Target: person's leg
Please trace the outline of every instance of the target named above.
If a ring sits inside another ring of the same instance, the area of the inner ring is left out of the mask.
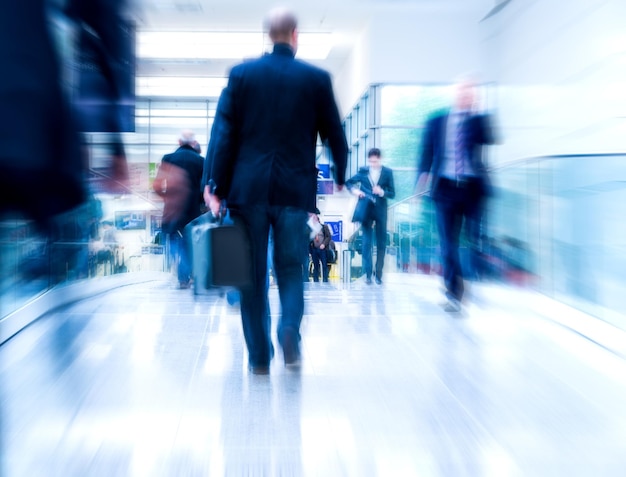
[[[298,364],[300,354],[299,350],[300,326],[304,309],[304,288],[301,275],[302,251],[309,240],[306,222],[308,217],[307,211],[290,207],[271,207],[271,214],[275,245],[274,260],[276,277],[281,305],[281,316],[277,327],[278,338],[283,350],[286,365]]]
[[[385,260],[387,235],[386,232],[386,217],[381,217],[379,221],[377,218],[375,226],[376,238],[377,255],[376,262],[376,276],[377,282],[382,280],[384,264]]]
[[[303,255],[302,260],[302,281],[305,282],[309,282],[310,268],[310,248],[307,242],[305,249],[304,248],[305,252]]]
[[[311,251],[311,257],[313,264],[313,281],[315,282],[319,282],[320,276],[320,263],[321,257],[320,250],[312,246]]]
[[[470,269],[466,275],[473,280],[479,279],[483,272],[483,261],[481,257],[481,247],[480,240],[482,223],[484,208],[484,201],[480,188],[477,184],[471,186],[467,192],[467,196],[464,202],[464,208],[466,235],[468,240],[469,254],[469,263]]]
[[[325,249],[322,250],[318,249],[318,253],[320,262],[321,262],[322,274],[322,278],[323,282],[328,282],[329,276],[328,259],[327,250]]]
[[[191,255],[189,251],[189,244],[186,236],[184,235],[179,238],[179,243],[178,247],[179,251],[178,274],[178,280],[181,285],[185,284],[189,284],[191,277],[191,264],[190,259]]]
[[[246,225],[251,238],[253,270],[253,282],[251,286],[240,289],[240,304],[243,332],[249,356],[249,365],[254,368],[268,367],[272,356],[270,331],[271,321],[269,310],[267,275],[267,255],[269,230],[270,226],[268,212],[265,207],[251,207],[244,210],[230,211],[233,218],[241,218]]]
[[[169,233],[170,261],[170,266],[176,268],[176,275],[180,286],[184,288],[188,286],[189,277],[185,278],[184,271],[184,266],[182,257],[183,251],[182,249],[183,245],[183,241],[177,231]]]
[[[168,272],[169,270],[171,273],[173,266],[177,271],[178,265],[178,251],[177,242],[174,234],[169,232],[166,236],[167,248],[169,264]]]
[[[458,204],[454,196],[436,200],[436,209],[437,221],[440,239],[441,255],[444,282],[446,289],[446,296],[450,299],[461,301],[463,293],[463,282],[459,254],[459,241],[462,217],[458,210]]]
[[[372,220],[367,220],[362,223],[362,257],[363,271],[367,279],[371,281],[372,269]]]

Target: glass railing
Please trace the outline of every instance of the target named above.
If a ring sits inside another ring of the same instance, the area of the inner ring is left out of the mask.
[[[480,279],[501,281],[518,286],[530,286],[547,295],[598,317],[626,326],[622,314],[626,312],[625,277],[626,262],[625,227],[621,212],[626,196],[626,154],[539,156],[491,170],[495,193],[488,205],[478,251],[481,257]],[[147,209],[140,219],[146,220],[139,235],[126,222],[116,224],[116,243],[95,239],[102,238],[102,214],[95,203],[89,203],[57,219],[47,234],[43,234],[33,223],[21,220],[0,220],[0,318],[5,316],[47,290],[60,284],[137,271],[163,271],[167,269],[165,243],[154,243],[150,222],[159,215],[158,205],[139,197]],[[433,203],[425,193],[394,203],[389,210],[387,271],[436,275],[440,273],[439,246]],[[345,243],[341,244],[338,269],[344,282],[361,277],[359,239],[359,231]],[[465,266],[469,265],[468,245],[462,238],[461,259]],[[117,210],[130,210],[133,206],[120,204]]]
[[[626,154],[599,154],[595,155],[561,155],[531,158],[492,169],[490,174],[494,187],[494,196],[489,200],[483,222],[481,241],[478,245],[481,266],[480,275],[484,280],[496,280],[518,286],[527,286],[588,313],[626,328],[626,295],[622,292],[626,285],[626,241],[626,226],[621,212],[626,196]],[[440,272],[438,241],[433,203],[426,195],[414,196],[394,204],[389,209],[388,228],[391,239],[390,255],[385,266],[400,271],[435,274]],[[461,257],[465,267],[469,267],[469,252],[466,241],[462,236]]]
[[[163,271],[167,269],[166,250],[167,244],[153,239],[154,235],[150,230],[153,217],[160,217],[160,205],[130,192],[125,198],[104,196],[94,197],[80,207],[56,217],[44,226],[25,219],[3,218],[0,222],[0,317],[4,317],[15,311],[36,297],[57,286],[73,282],[138,271]]]

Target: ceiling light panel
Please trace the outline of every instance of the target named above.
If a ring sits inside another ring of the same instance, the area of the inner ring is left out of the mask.
[[[266,35],[261,32],[138,32],[137,39],[137,54],[138,58],[154,59],[241,59],[259,56],[270,48],[266,40]],[[326,59],[332,47],[332,35],[328,33],[299,33],[298,57],[305,59]]]
[[[142,97],[164,96],[175,97],[198,97],[215,98],[220,96],[222,90],[226,85],[227,78],[184,77],[158,77],[154,76],[148,77],[145,76],[136,78],[136,95]]]

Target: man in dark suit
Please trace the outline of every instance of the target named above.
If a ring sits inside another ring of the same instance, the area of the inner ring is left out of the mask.
[[[268,17],[266,25],[274,52],[236,66],[231,70],[228,83],[219,100],[205,164],[205,200],[214,213],[218,211],[220,200],[225,199],[233,217],[241,217],[253,239],[254,287],[241,289],[241,314],[251,373],[267,374],[273,353],[270,335],[271,320],[268,312],[267,265],[268,237],[271,229],[273,234],[274,254],[274,271],[281,301],[282,315],[278,325],[278,340],[282,347],[285,365],[298,366],[300,361],[300,325],[304,309],[302,270],[303,255],[308,245],[310,229],[306,225],[310,214],[316,209],[316,147],[318,135],[329,144],[335,167],[335,180],[340,190],[344,184],[347,155],[347,145],[333,91],[330,77],[327,72],[294,58],[298,42],[297,21],[293,14],[284,10],[274,10]]]
[[[372,283],[372,228],[375,223],[377,253],[375,275],[376,284],[382,284],[383,269],[386,250],[387,234],[387,219],[388,199],[395,198],[395,190],[392,169],[382,166],[381,151],[377,148],[373,148],[368,151],[368,166],[361,168],[358,173],[345,183],[349,190],[359,196],[360,205],[368,205],[366,214],[361,221],[363,234],[362,243],[362,253],[363,265],[367,285]]]
[[[196,143],[195,135],[192,131],[186,130],[181,133],[178,143],[179,147],[176,151],[163,157],[156,177],[153,183],[153,187],[156,193],[163,198],[164,204],[162,220],[162,231],[169,236],[170,255],[171,259],[176,265],[179,287],[183,289],[189,288],[191,276],[191,266],[187,240],[184,236],[185,226],[202,213],[202,196],[201,181],[203,174],[204,159],[196,151]]]
[[[459,255],[459,244],[461,228],[464,220],[471,251],[477,246],[480,230],[484,202],[490,191],[490,183],[482,157],[482,146],[495,143],[487,115],[477,114],[473,111],[475,100],[476,83],[472,77],[463,77],[455,86],[455,103],[451,109],[436,115],[429,119],[425,127],[422,143],[421,155],[419,159],[417,193],[424,191],[430,179],[431,185],[431,196],[435,204],[447,301],[445,310],[451,312],[460,312],[464,290],[463,275]]]
[[[89,198],[85,180],[87,158],[81,148],[82,137],[79,132],[86,130],[73,108],[68,97],[63,70],[69,66],[62,59],[63,50],[78,50],[81,45],[59,40],[53,33],[65,34],[64,41],[72,38],[54,20],[72,18],[78,24],[85,24],[101,39],[102,55],[98,57],[99,67],[111,75],[103,75],[102,82],[117,93],[122,93],[121,75],[116,75],[122,40],[121,30],[126,29],[125,0],[70,0],[62,1],[29,0],[17,2],[0,2],[0,63],[4,67],[0,85],[0,103],[2,107],[0,120],[0,218],[6,214],[24,216],[42,225],[61,214],[84,203]],[[125,181],[127,170],[125,161],[118,157],[115,179]],[[78,92],[82,92],[82,85],[75,85]]]

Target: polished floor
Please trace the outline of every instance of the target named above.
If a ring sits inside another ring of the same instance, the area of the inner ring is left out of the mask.
[[[189,290],[178,290],[170,278],[121,287],[49,313],[0,347],[2,477],[364,476],[533,476],[625,476],[626,472],[626,341],[621,332],[525,290],[490,284],[472,287],[470,303],[462,314],[446,314],[440,306],[441,295],[436,277],[390,273],[382,286],[355,283],[308,284],[303,325],[303,363],[300,372],[285,369],[279,352],[273,361],[269,377],[248,374],[237,306],[217,294],[194,298]],[[277,289],[270,290],[274,315],[279,313]],[[568,325],[568,317],[586,326],[587,333]]]

